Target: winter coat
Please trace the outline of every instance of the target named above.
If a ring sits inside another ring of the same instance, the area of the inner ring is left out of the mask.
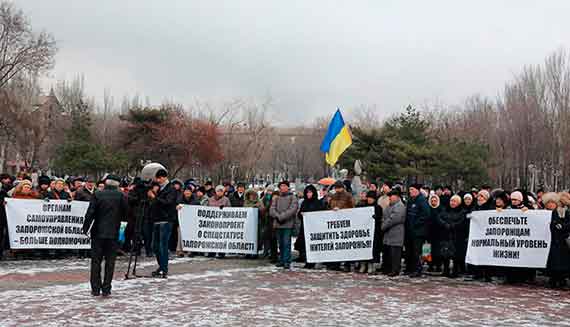
[[[570,211],[566,208],[564,208],[564,215],[562,218],[558,210],[552,211],[550,227],[551,235],[551,245],[548,259],[547,268],[549,272],[564,273],[570,273],[570,250],[567,245],[565,239],[569,237],[570,231]],[[557,224],[561,225],[561,229],[556,228]]]
[[[177,208],[179,191],[176,190],[172,184],[173,183],[168,183],[167,185],[161,188],[156,196],[152,201],[152,205],[153,223],[163,222],[176,223],[178,220],[178,213]]]
[[[258,208],[258,220],[261,220],[265,212],[265,208],[262,201],[259,198],[258,194],[255,190],[251,189],[245,192],[243,207],[256,208]]]
[[[193,205],[193,204],[195,201],[195,195],[193,194],[188,198],[183,195],[181,200],[180,203],[180,204]]]
[[[449,207],[443,210],[438,217],[438,224],[441,229],[441,241],[442,255],[447,258],[455,258],[460,259],[459,255],[464,257],[466,249],[466,239],[467,235],[465,234],[466,218],[466,212],[462,207],[454,208]],[[448,251],[444,251],[445,248],[449,249]]]
[[[329,204],[329,208],[334,209],[334,208],[343,209],[353,208],[355,207],[355,203],[354,199],[350,193],[346,191],[335,193],[330,197]]]
[[[383,216],[381,228],[383,233],[383,244],[390,246],[403,246],[404,240],[405,227],[406,213],[406,208],[404,204],[399,200],[398,202],[391,204],[383,210]]]
[[[220,198],[216,198],[216,196],[214,196],[209,198],[208,198],[205,205],[207,206],[214,207],[230,207],[232,206],[230,201],[227,196],[223,196]]]
[[[56,190],[52,190],[48,192],[48,194],[47,199],[52,200],[70,200],[72,199],[70,194],[68,192],[64,191],[59,192]]]
[[[18,192],[14,192],[12,196],[12,198],[17,199],[40,199],[39,194],[34,191],[31,192],[26,194]]]
[[[299,204],[295,196],[291,193],[282,193],[277,196],[273,198],[270,210],[270,216],[274,218],[274,222],[273,227],[276,229],[289,229],[293,228]]]
[[[322,201],[318,199],[318,194],[316,188],[312,185],[308,185],[305,189],[303,199],[297,216],[300,222],[300,230],[295,243],[295,247],[298,251],[305,252],[305,242],[303,213],[308,212],[312,212],[324,210],[326,209]],[[313,194],[313,196],[310,200],[307,195],[310,190]]]
[[[441,205],[434,208],[430,206],[429,211],[430,215],[429,216],[427,227],[428,232],[427,239],[432,242],[438,242],[441,238],[442,230],[439,224],[438,219],[443,209]]]
[[[106,186],[104,190],[94,194],[91,200],[85,216],[83,227],[84,234],[91,228],[91,238],[96,239],[112,239],[117,240],[119,236],[119,232],[121,221],[127,221],[128,202],[123,193],[116,188],[111,186]]]
[[[84,187],[82,187],[76,191],[74,200],[79,201],[84,201],[89,202],[91,199],[96,190],[94,187],[93,191],[90,191]]]
[[[429,206],[425,197],[420,193],[417,197],[413,198],[410,197],[407,203],[406,208],[406,233],[409,233],[409,238],[421,238],[425,237],[426,231],[426,223],[429,218]]]
[[[236,191],[229,195],[229,199],[232,207],[244,207],[245,197],[245,193],[240,196],[238,192]]]

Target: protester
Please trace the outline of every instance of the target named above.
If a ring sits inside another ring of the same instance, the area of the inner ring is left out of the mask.
[[[64,180],[60,178],[59,178],[55,180],[54,186],[48,193],[47,199],[52,200],[67,200],[71,202],[72,198],[69,192],[65,190],[66,185]]]
[[[95,185],[95,179],[92,177],[89,177],[85,178],[85,184],[78,189],[75,194],[74,200],[80,201],[84,201],[89,202],[94,194],[96,190]]]
[[[32,183],[28,180],[22,180],[15,188],[15,190],[12,195],[12,198],[17,199],[39,199],[39,194],[35,191],[33,190]]]
[[[399,190],[392,190],[386,195],[389,197],[390,203],[383,211],[383,218],[381,226],[381,229],[383,233],[383,254],[384,268],[383,272],[389,276],[394,277],[400,275],[402,250],[404,243],[406,208],[401,199],[401,195]]]
[[[406,256],[406,268],[405,273],[412,277],[420,277],[422,274],[422,267],[420,263],[420,257],[422,253],[422,247],[425,240],[425,232],[426,222],[429,217],[429,207],[426,199],[420,192],[421,184],[412,184],[409,188],[409,193],[410,197],[406,205],[406,238],[405,242]]]
[[[244,200],[243,207],[252,208],[258,208],[258,219],[257,224],[258,226],[257,230],[258,230],[257,236],[258,234],[258,251],[261,246],[262,234],[261,224],[262,218],[265,213],[265,207],[259,197],[258,193],[254,189],[250,189],[245,192],[244,196]],[[257,253],[254,255],[249,255],[251,254],[246,255],[246,258],[255,259],[257,258]],[[239,186],[238,191],[239,193]]]
[[[169,250],[168,246],[173,224],[177,221],[177,205],[178,195],[173,185],[168,180],[168,174],[166,170],[161,169],[156,172],[154,180],[159,184],[159,189],[157,193],[151,190],[147,193],[148,198],[155,206],[153,213],[153,248],[159,268],[151,274],[155,277],[167,278],[168,272],[168,268]]]
[[[298,218],[300,222],[300,230],[295,244],[295,248],[299,251],[299,262],[305,262],[304,268],[311,269],[315,267],[315,263],[308,263],[306,255],[306,246],[304,230],[304,222],[305,218],[304,213],[309,212],[319,211],[325,209],[323,202],[318,199],[318,195],[317,190],[314,185],[309,185],[304,189],[303,196],[303,200],[299,209]]]
[[[442,233],[441,228],[439,224],[439,216],[442,211],[442,207],[440,203],[440,199],[437,194],[433,193],[429,198],[429,210],[430,214],[427,223],[427,239],[431,245],[431,255],[432,259],[429,265],[429,272],[441,272],[442,264],[443,262],[441,257],[440,248]]]
[[[379,264],[380,262],[382,247],[382,233],[381,226],[383,217],[382,208],[378,205],[377,198],[377,193],[374,191],[368,191],[366,194],[366,202],[358,207],[373,207],[374,211],[373,217],[375,221],[374,226],[373,242],[372,255],[373,256],[372,260],[363,262],[360,263],[360,268],[359,272],[362,273],[374,274],[376,271],[376,264]]]
[[[95,194],[91,200],[85,218],[82,230],[84,234],[91,236],[91,270],[90,274],[91,290],[93,296],[98,296],[102,293],[103,296],[109,296],[111,293],[115,262],[118,245],[119,230],[122,221],[126,220],[127,208],[128,204],[122,193],[118,191],[120,180],[118,177],[110,175],[106,178],[104,190]],[[104,278],[101,282],[101,264],[104,259],[105,263]]]
[[[333,210],[348,209],[355,207],[355,203],[354,199],[351,194],[347,191],[344,183],[340,181],[336,181],[333,185],[334,193],[330,197],[329,204],[329,208]],[[329,269],[336,270],[340,270],[340,263],[329,263]],[[344,272],[350,272],[352,266],[350,262],[344,262]]]
[[[49,187],[51,182],[51,179],[47,176],[41,175],[43,176],[39,176],[38,181],[38,183],[37,192],[40,199],[44,199],[48,198],[49,191]]]
[[[465,271],[464,228],[466,218],[465,215],[465,210],[461,205],[462,203],[460,195],[455,195],[450,198],[449,207],[443,210],[438,217],[438,225],[442,230],[441,237],[440,254],[443,260],[443,276],[454,278]],[[453,272],[450,272],[450,261],[453,260]]]
[[[230,202],[232,207],[242,207],[244,206],[245,198],[245,186],[242,182],[237,185],[236,191],[230,194],[229,197]]]
[[[278,196],[278,192],[276,192],[272,186],[267,186],[264,193],[262,198],[262,202],[266,210],[263,219],[262,223],[263,227],[263,257],[265,258],[270,257],[270,263],[278,263],[277,250],[277,239],[276,232],[274,228],[274,218],[270,214],[270,208],[274,197]]]
[[[298,207],[298,201],[296,200],[294,195],[289,192],[289,181],[283,181],[278,184],[279,192],[279,196],[273,199],[270,210],[270,214],[274,219],[274,227],[277,232],[277,236],[280,254],[280,262],[276,265],[285,269],[290,269],[291,259],[291,236]]]
[[[221,209],[225,208],[226,207],[231,207],[231,205],[230,201],[226,195],[225,197],[225,190],[224,186],[220,185],[219,185],[215,187],[215,192],[213,196],[208,198],[205,205],[208,206],[213,207],[217,207]],[[209,253],[208,256],[211,257],[215,257],[217,254],[219,258],[223,258],[225,257],[225,253]]]
[[[551,238],[551,244],[547,264],[547,271],[550,278],[548,283],[551,288],[560,288],[566,285],[566,278],[568,278],[570,273],[570,250],[567,242],[570,232],[570,209],[560,204],[560,196],[555,193],[544,193],[541,199],[546,210],[552,211],[552,215],[550,224]]]

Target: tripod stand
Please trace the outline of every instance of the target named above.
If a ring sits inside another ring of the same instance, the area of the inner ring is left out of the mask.
[[[131,245],[128,265],[127,270],[125,277],[126,280],[134,278],[144,277],[136,274],[137,262],[142,248],[143,242],[142,228],[147,211],[148,203],[148,199],[146,199],[146,194],[144,199],[140,201],[139,209],[136,214],[135,221],[135,230],[133,239],[131,241]],[[131,271],[131,265],[132,267],[132,275],[128,275]]]

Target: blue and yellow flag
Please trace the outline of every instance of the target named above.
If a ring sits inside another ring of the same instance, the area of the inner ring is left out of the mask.
[[[350,133],[348,125],[346,125],[339,108],[337,110],[330,123],[326,134],[320,147],[321,151],[326,153],[326,161],[330,166],[334,166],[342,154],[352,143],[352,137]]]

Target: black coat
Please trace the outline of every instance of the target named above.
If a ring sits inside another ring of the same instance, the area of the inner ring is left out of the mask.
[[[229,196],[229,199],[232,207],[243,207],[244,205],[245,197],[245,193],[240,196],[239,197],[239,193],[236,191]]]
[[[428,232],[427,239],[431,242],[437,242],[441,239],[441,235],[442,229],[438,222],[439,216],[443,210],[441,205],[437,206],[439,207],[434,208],[430,206],[429,209],[430,215],[428,220],[427,227]]]
[[[175,189],[171,183],[168,183],[164,188],[160,190],[155,198],[152,202],[152,206],[153,222],[163,222],[176,223],[178,220],[178,213],[176,208],[177,206],[178,196],[179,192]]]
[[[91,199],[96,190],[95,188],[92,193],[85,188],[83,187],[79,189],[76,192],[74,200],[79,201],[84,201],[89,202]]]
[[[547,267],[550,272],[565,273],[570,273],[570,250],[567,245],[565,239],[570,235],[570,214],[569,210],[566,210],[565,217],[561,218],[557,210],[553,210],[550,226],[551,236],[551,245],[549,254]],[[558,224],[562,227],[561,229],[555,228]]]
[[[47,198],[51,200],[71,200],[71,196],[68,192],[64,191],[59,192],[55,190],[51,190],[48,194]]]
[[[465,210],[460,207],[454,209],[450,207],[442,211],[438,217],[438,224],[441,229],[440,238],[443,248],[446,243],[453,243],[453,253],[449,254],[458,259],[464,259],[465,253],[467,248],[466,237],[466,222],[467,222]]]
[[[429,206],[425,197],[421,194],[414,198],[410,198],[406,205],[406,228],[407,238],[421,238],[425,237],[426,229],[426,223],[429,218]]]
[[[127,217],[128,203],[123,193],[116,188],[107,185],[104,190],[94,194],[90,202],[85,218],[83,228],[84,234],[88,231],[91,225],[91,238],[96,239],[111,239],[118,240],[121,221],[126,221]]]
[[[317,191],[315,187],[310,185],[305,188],[304,193],[304,198],[302,202],[297,216],[301,223],[300,228],[299,234],[294,245],[295,249],[301,252],[301,256],[304,256],[305,250],[305,238],[304,231],[303,212],[312,212],[317,211],[326,210],[326,207],[323,202],[318,199],[318,195]],[[307,197],[307,193],[309,190],[313,192],[313,197],[309,200]]]

